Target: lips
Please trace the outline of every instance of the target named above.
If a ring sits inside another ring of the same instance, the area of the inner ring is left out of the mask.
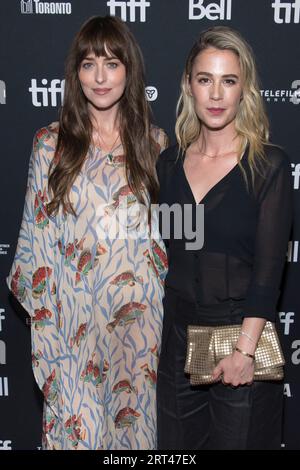
[[[217,116],[223,113],[226,110],[223,108],[208,108],[209,113],[213,115]]]
[[[109,88],[95,88],[97,89],[93,89],[93,92],[98,95],[105,95],[111,91],[111,89]]]

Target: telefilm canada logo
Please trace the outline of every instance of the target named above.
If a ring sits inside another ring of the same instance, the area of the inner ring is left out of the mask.
[[[2,80],[0,80],[0,104],[6,104],[6,85],[4,81]]]
[[[111,17],[117,15],[121,17],[123,21],[135,22],[138,21],[142,22],[146,22],[146,16],[147,10],[151,5],[150,0],[130,0],[126,1],[116,0],[108,0],[107,5],[109,8]]]
[[[272,3],[272,7],[274,10],[274,22],[278,24],[283,24],[296,23],[296,24],[300,22],[300,0],[295,0],[292,2],[288,2],[280,0],[276,0]]]
[[[218,3],[214,2],[209,2],[202,0],[189,0],[189,20],[200,20],[204,18],[212,21],[219,20],[231,20],[232,12],[232,0],[219,0]]]
[[[68,15],[72,13],[72,6],[70,2],[45,2],[38,0],[21,0],[20,2],[21,14],[39,14]]]
[[[282,103],[287,102],[296,105],[300,104],[300,80],[294,80],[291,85],[289,89],[265,89],[261,90],[261,95],[267,102],[278,103]]]
[[[8,250],[10,247],[10,245],[8,244],[0,244],[0,256],[2,255],[6,255],[8,254]]]

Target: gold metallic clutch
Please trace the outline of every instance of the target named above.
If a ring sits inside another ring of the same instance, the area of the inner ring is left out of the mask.
[[[213,370],[220,360],[232,353],[236,344],[241,331],[241,325],[211,326],[205,326],[189,325],[187,333],[187,352],[185,368],[185,373],[190,374],[190,381],[191,385],[209,384],[214,382],[211,376]],[[284,358],[277,334],[274,324],[270,322],[266,322],[255,352],[255,367],[254,380],[281,380],[283,377],[283,366],[285,363]]]

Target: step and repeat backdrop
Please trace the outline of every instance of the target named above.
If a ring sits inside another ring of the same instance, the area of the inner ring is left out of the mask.
[[[136,36],[144,54],[147,73],[147,96],[152,106],[156,123],[165,129],[174,143],[175,107],[179,92],[179,84],[186,56],[192,44],[203,29],[216,25],[227,25],[238,29],[251,44],[255,52],[261,79],[261,90],[271,121],[272,141],[283,146],[290,158],[294,188],[295,210],[295,221],[287,251],[286,266],[282,294],[279,305],[278,326],[286,359],[284,428],[282,447],[286,449],[300,449],[300,298],[299,294],[300,266],[300,190],[300,160],[299,143],[300,121],[300,0],[153,0],[75,0],[67,2],[32,0],[1,0],[0,5],[0,145],[1,151],[0,190],[1,209],[0,216],[0,450],[38,449],[41,445],[42,398],[33,378],[31,367],[30,332],[25,320],[25,311],[10,297],[5,280],[13,259],[23,208],[29,159],[33,135],[37,129],[56,120],[63,99],[64,87],[64,60],[72,39],[82,23],[92,15],[117,15],[126,21]]]

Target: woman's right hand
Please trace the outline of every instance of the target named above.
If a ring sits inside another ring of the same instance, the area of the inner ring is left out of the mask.
[[[217,365],[213,371],[212,376],[215,382],[221,379],[224,385],[229,385],[235,387],[242,385],[248,385],[252,384],[254,376],[254,360],[250,357],[245,356],[238,351],[234,351],[234,352],[220,361]]]

